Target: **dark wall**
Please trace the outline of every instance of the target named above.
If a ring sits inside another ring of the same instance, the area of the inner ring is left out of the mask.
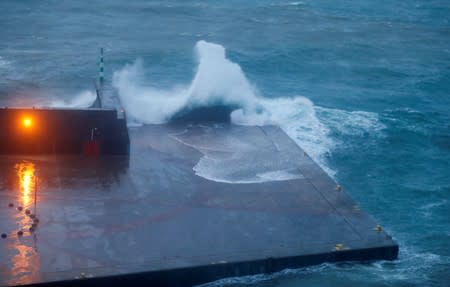
[[[93,138],[100,148],[100,154],[129,154],[129,138],[125,119],[118,119],[116,110],[92,109],[20,109],[4,108],[0,110],[0,154],[49,154],[53,153],[62,154],[82,154],[84,145],[91,142],[92,131],[94,131]],[[30,123],[28,126],[24,123],[25,119],[29,119]]]

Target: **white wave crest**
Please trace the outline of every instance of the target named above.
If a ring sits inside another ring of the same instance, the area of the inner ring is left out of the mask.
[[[12,62],[8,61],[1,56],[0,57],[0,69],[9,67],[11,63]]]
[[[192,108],[214,104],[235,105],[247,109],[257,102],[254,89],[249,83],[241,69],[240,66],[226,59],[224,46],[200,41],[195,46],[198,62],[197,73],[189,86],[176,86],[164,90],[154,88],[145,84],[141,80],[143,76],[143,66],[142,61],[138,60],[132,65],[127,65],[121,70],[114,73],[113,78],[113,87],[117,89],[121,102],[132,120],[144,123],[163,123],[167,121],[176,113],[184,108]]]
[[[326,126],[340,134],[344,135],[357,136],[366,134],[381,135],[381,131],[387,127],[379,121],[379,117],[377,113],[358,111],[349,111],[334,109],[320,107],[316,107],[315,109],[320,119]]]

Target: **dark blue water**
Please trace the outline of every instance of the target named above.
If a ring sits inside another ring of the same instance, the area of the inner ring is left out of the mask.
[[[243,112],[235,116],[235,121],[253,124],[276,122],[323,166],[367,212],[373,215],[401,245],[398,261],[361,264],[330,264],[272,274],[221,281],[219,285],[246,286],[450,286],[450,1],[331,1],[319,0],[289,1],[88,1],[2,1],[0,6],[0,105],[80,105],[90,101],[97,72],[99,48],[105,47],[106,81],[115,88],[136,123],[162,122],[185,105],[206,105],[218,102],[243,105]],[[139,110],[143,106],[151,111],[150,117]],[[226,59],[220,55],[221,49],[226,49]]]

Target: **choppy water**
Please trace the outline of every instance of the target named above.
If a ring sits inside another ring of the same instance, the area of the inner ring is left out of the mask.
[[[289,1],[88,1],[2,1],[0,6],[0,105],[84,105],[92,99],[94,80],[96,76],[99,47],[105,47],[106,75],[108,83],[116,88],[129,115],[137,123],[164,122],[177,110],[187,107],[219,103],[239,105],[243,108],[233,114],[233,121],[242,124],[277,123],[324,167],[364,209],[376,218],[401,245],[398,261],[361,264],[330,264],[273,274],[225,280],[214,284],[232,286],[450,286],[450,3],[446,1],[331,1],[319,0]]]

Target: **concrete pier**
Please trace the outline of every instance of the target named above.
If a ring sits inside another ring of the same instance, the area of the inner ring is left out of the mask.
[[[97,158],[63,155],[0,155],[0,232],[8,236],[0,239],[0,285],[98,286],[103,283],[112,286],[186,286],[204,283],[227,277],[266,273],[328,262],[346,261],[391,260],[397,258],[398,246],[376,221],[360,209],[341,186],[337,185],[319,166],[277,126],[255,127],[208,123],[202,125],[188,124],[144,126],[130,130],[130,156],[106,156]],[[35,214],[39,221],[32,230],[34,220],[25,211]],[[38,201],[34,212],[34,195]]]

